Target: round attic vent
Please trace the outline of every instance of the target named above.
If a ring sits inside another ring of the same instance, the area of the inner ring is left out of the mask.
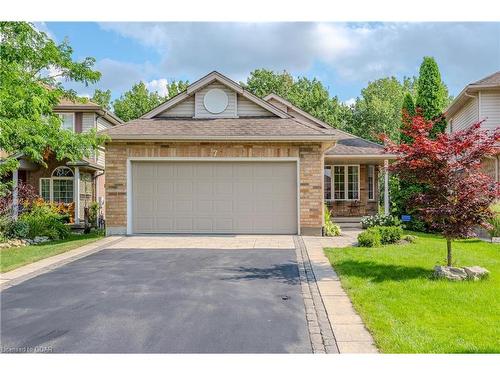
[[[228,96],[223,90],[219,89],[210,89],[205,95],[203,100],[206,110],[213,114],[217,114],[223,112],[227,108],[228,104]]]

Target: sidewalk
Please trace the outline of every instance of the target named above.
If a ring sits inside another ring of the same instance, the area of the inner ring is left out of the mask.
[[[309,258],[317,283],[340,353],[378,353],[372,337],[364,325],[362,320],[353,307],[351,302],[341,285],[339,278],[330,264],[323,250],[326,247],[342,247],[351,246],[356,242],[357,234],[362,230],[351,230],[349,231],[344,231],[342,236],[338,237],[302,237],[306,247]]]
[[[35,262],[18,268],[17,269],[0,274],[0,290],[4,290],[12,286],[64,265],[78,259],[82,258],[99,251],[122,240],[124,238],[120,236],[111,236],[84,246],[53,256]]]

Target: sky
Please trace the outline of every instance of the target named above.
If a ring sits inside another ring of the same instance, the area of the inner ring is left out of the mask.
[[[95,88],[110,89],[115,99],[137,82],[144,81],[150,89],[162,91],[163,83],[175,79],[194,81],[215,69],[236,81],[245,81],[251,70],[264,68],[280,71],[286,70],[295,76],[315,77],[322,81],[332,95],[350,104],[370,81],[389,76],[401,79],[406,76],[417,76],[420,64],[424,56],[433,56],[439,65],[442,78],[454,97],[468,84],[500,70],[500,23],[439,23],[435,22],[415,23],[298,23],[288,22],[266,23],[167,22],[159,23],[125,23],[37,22],[36,26],[58,42],[67,38],[74,50],[74,58],[78,60],[90,56],[96,59],[95,68],[102,73],[101,81],[95,86],[68,85],[83,95],[90,96]]]

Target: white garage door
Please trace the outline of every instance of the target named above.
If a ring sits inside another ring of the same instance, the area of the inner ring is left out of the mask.
[[[297,168],[295,162],[278,162],[188,161],[166,161],[144,162],[132,162],[132,229],[134,233],[230,233],[297,234]]]

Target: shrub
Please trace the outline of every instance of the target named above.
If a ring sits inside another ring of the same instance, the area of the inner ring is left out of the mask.
[[[373,227],[372,229],[376,230],[380,233],[381,241],[382,244],[390,244],[395,243],[400,240],[403,235],[403,229],[399,226],[379,226],[377,227]]]
[[[29,229],[27,236],[29,238],[33,238],[37,236],[46,236],[52,239],[63,239],[69,236],[70,232],[68,227],[63,223],[63,216],[58,213],[51,204],[38,204],[33,206],[29,212],[25,212],[19,217],[18,222],[25,223],[20,225],[27,225]]]
[[[339,236],[341,235],[341,231],[339,225],[335,224],[332,220],[331,217],[330,212],[327,206],[325,204],[324,211],[324,220],[325,224],[324,229],[324,235],[327,236]]]
[[[493,237],[500,237],[500,205],[498,204],[494,204],[496,205],[492,205],[491,209],[494,213],[494,214],[493,218],[489,219],[488,222],[489,223],[491,227],[488,229],[488,233]]]
[[[370,227],[379,226],[397,226],[401,225],[401,224],[400,220],[396,217],[389,215],[385,215],[377,214],[375,215],[362,217],[361,222],[363,229],[372,228]]]
[[[366,247],[376,247],[381,245],[381,238],[380,233],[377,229],[370,228],[358,234],[358,242],[359,246]]]
[[[406,235],[402,237],[402,240],[406,241],[410,243],[412,243],[416,242],[417,236],[411,235]]]
[[[10,225],[7,233],[8,237],[13,238],[26,238],[28,237],[30,228],[28,223],[23,221],[18,220],[16,221],[12,221]]]
[[[96,202],[92,202],[89,207],[88,210],[88,221],[90,226],[96,228],[97,226],[97,222],[99,211],[99,204]]]

